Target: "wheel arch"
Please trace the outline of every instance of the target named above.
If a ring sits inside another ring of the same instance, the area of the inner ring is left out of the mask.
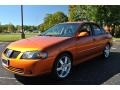
[[[70,56],[73,62],[73,56],[71,52],[69,51],[64,51],[60,53],[56,56],[55,60],[57,60],[59,57],[60,56],[63,54],[67,54],[70,55]]]
[[[111,49],[112,45],[110,42],[108,42],[105,44],[110,46]]]
[[[60,52],[56,57],[53,64],[52,68],[54,68],[54,66],[59,57],[63,54],[67,54],[70,55],[70,56],[73,64],[73,56],[71,52],[69,51],[62,51],[64,52]]]
[[[66,54],[70,55],[72,61],[71,62],[72,64],[73,60],[73,56],[71,52],[69,51],[64,51],[60,53],[56,56],[52,69],[52,77],[55,78],[57,76],[53,77],[53,76],[57,74],[55,74],[55,69],[54,69],[56,65],[56,63],[58,59],[61,55]]]

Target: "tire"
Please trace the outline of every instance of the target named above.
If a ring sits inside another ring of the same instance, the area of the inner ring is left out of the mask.
[[[62,80],[68,78],[66,77],[70,76],[72,67],[72,58],[69,54],[65,53],[63,54],[61,54],[56,60],[53,67],[52,76],[54,79]]]
[[[104,49],[103,52],[103,56],[105,59],[109,58],[110,54],[110,46],[111,45],[107,44]]]

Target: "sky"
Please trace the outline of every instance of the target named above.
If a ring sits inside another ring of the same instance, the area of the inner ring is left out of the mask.
[[[24,5],[23,8],[23,21],[24,25],[34,25],[36,26],[42,23],[44,18],[46,15],[47,14],[51,14],[57,11],[61,11],[65,14],[67,15],[68,11],[68,6],[66,5]],[[21,6],[19,5],[0,5],[0,22],[2,25],[11,23],[15,25],[21,25],[21,13],[20,9],[21,11]]]

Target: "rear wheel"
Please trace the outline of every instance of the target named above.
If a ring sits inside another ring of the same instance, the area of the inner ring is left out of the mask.
[[[72,66],[72,59],[70,55],[68,54],[63,54],[59,56],[56,61],[54,65],[53,72],[53,76],[58,79],[64,79],[68,77],[70,75]]]
[[[103,57],[106,58],[108,58],[110,55],[110,46],[111,45],[107,44],[104,49],[103,53]]]

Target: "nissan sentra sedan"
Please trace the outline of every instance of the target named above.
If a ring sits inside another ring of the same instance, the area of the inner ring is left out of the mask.
[[[61,23],[54,26],[50,28],[41,34],[37,36],[30,38],[24,39],[17,41],[13,42],[5,48],[5,49],[2,54],[2,59],[1,59],[3,67],[12,72],[19,75],[26,76],[35,76],[42,75],[47,73],[51,73],[53,77],[59,79],[63,79],[67,78],[70,74],[73,66],[92,59],[93,58],[100,55],[107,59],[110,55],[110,49],[112,45],[112,36],[108,33],[107,33],[98,25],[92,22],[68,22],[66,23]]]

